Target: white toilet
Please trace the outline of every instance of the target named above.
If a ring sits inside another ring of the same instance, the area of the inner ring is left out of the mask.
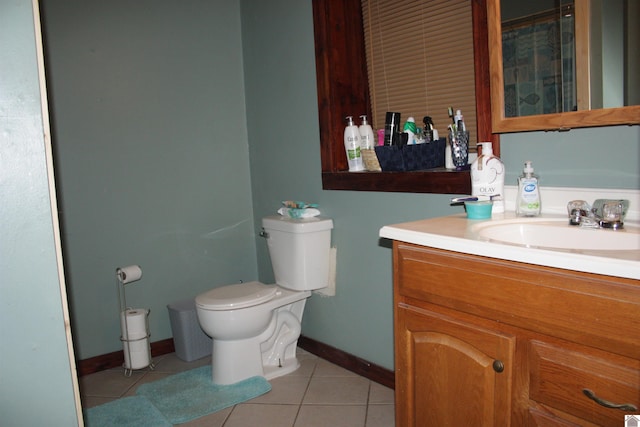
[[[213,382],[217,384],[232,384],[256,375],[270,379],[293,372],[300,366],[296,356],[297,341],[301,331],[301,322],[306,300],[313,290],[326,287],[329,283],[329,266],[332,220],[319,217],[300,219],[294,219],[282,216],[270,216],[262,219],[263,231],[261,235],[266,238],[275,278],[276,284],[266,285],[256,281],[229,285],[215,288],[196,297],[196,312],[201,327],[213,340],[212,365]]]

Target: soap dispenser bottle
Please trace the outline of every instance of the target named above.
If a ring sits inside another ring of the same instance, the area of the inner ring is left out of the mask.
[[[359,128],[360,140],[361,148],[362,150],[367,149],[373,149],[375,144],[374,136],[373,131],[371,125],[368,124],[366,115],[361,115],[361,124]]]
[[[348,162],[349,172],[356,172],[365,170],[361,153],[360,134],[358,127],[354,124],[352,116],[346,116],[347,124],[344,133],[344,142],[347,159]]]
[[[472,192],[472,196],[489,196],[493,201],[492,214],[504,212],[504,182],[505,170],[504,165],[500,159],[493,154],[492,146],[492,142],[482,142],[477,144],[481,147],[481,154],[473,162],[470,169]]]
[[[522,175],[518,179],[518,189],[516,203],[516,215],[529,217],[534,216],[538,216],[541,212],[541,201],[539,187],[539,177],[534,174],[534,169],[531,161],[525,161]]]

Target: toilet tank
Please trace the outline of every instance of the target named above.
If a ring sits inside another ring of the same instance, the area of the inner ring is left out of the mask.
[[[276,282],[280,286],[288,289],[302,291],[320,289],[329,285],[329,265],[331,238],[332,219],[317,217],[301,219],[294,219],[278,215],[263,218],[262,223],[263,230],[267,233],[266,239]]]

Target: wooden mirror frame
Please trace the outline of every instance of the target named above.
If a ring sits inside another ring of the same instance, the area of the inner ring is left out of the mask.
[[[348,172],[343,142],[343,135],[346,116],[358,116],[363,113],[371,116],[360,0],[312,0],[315,43],[322,174],[323,189],[454,194],[470,194],[471,188],[469,171],[449,171],[443,168],[424,171],[398,172]],[[472,4],[476,95],[477,133],[479,141],[492,141],[495,153],[499,155],[499,136],[492,133],[491,122],[490,87],[488,56],[487,11],[486,0],[470,0]]]
[[[500,0],[487,0],[487,22],[489,45],[493,47],[489,52],[491,91],[492,130],[496,133],[501,133],[543,130],[568,130],[576,128],[617,125],[640,125],[640,106],[630,106],[614,108],[587,110],[517,117],[505,117],[504,94],[501,17]]]

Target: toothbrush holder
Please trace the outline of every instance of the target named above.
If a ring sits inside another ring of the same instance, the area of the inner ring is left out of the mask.
[[[456,132],[449,132],[448,136],[450,144],[452,154],[452,158],[454,166],[459,167],[465,167],[468,163],[469,141],[469,131],[458,131]]]

